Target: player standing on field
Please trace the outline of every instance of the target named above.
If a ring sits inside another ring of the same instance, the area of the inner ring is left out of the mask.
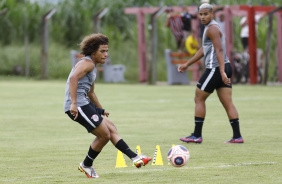
[[[102,34],[90,34],[92,35],[86,36],[80,44],[81,54],[85,55],[73,68],[70,73],[66,84],[64,108],[65,113],[73,120],[77,122],[86,128],[88,132],[96,136],[94,140],[91,144],[87,155],[83,162],[81,162],[78,168],[81,172],[85,173],[88,178],[97,178],[99,177],[92,166],[94,160],[102,150],[102,149],[110,140],[114,146],[131,159],[137,168],[144,166],[152,159],[142,155],[138,155],[132,151],[119,135],[115,126],[107,117],[109,116],[109,112],[103,109],[94,91],[94,83],[96,76],[96,65],[100,63],[103,64],[108,56],[108,47],[109,41],[108,37]]]
[[[214,16],[213,11],[213,7],[207,3],[203,3],[199,8],[199,13],[201,22],[205,25],[205,28],[202,41],[202,46],[193,57],[184,64],[178,67],[178,71],[183,72],[191,65],[202,58],[204,56],[205,63],[206,69],[197,84],[196,92],[195,97],[195,126],[194,133],[187,137],[181,137],[180,140],[188,143],[190,142],[201,143],[203,139],[202,138],[202,128],[206,114],[206,110],[205,101],[214,90],[215,89],[220,100],[227,113],[229,120],[233,130],[233,135],[232,139],[224,143],[243,143],[244,141],[240,134],[239,121],[238,113],[232,101],[232,85],[230,79],[232,75],[232,68],[230,63],[226,55],[225,40],[218,24],[213,18]]]

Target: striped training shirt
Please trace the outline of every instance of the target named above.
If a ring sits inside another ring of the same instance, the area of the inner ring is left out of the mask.
[[[183,23],[180,15],[175,15],[169,19],[169,25],[177,41],[178,39],[178,41],[182,40],[183,36],[182,27],[183,29]]]

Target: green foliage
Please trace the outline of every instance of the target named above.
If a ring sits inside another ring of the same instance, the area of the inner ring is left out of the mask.
[[[55,7],[56,12],[49,21],[49,74],[50,78],[66,78],[69,67],[69,51],[72,49],[78,50],[78,44],[84,36],[93,33],[93,16],[106,7],[110,9],[101,20],[100,28],[100,32],[106,34],[110,39],[110,53],[113,64],[125,64],[127,68],[125,75],[128,81],[138,81],[138,35],[137,30],[136,15],[125,14],[123,10],[127,7],[169,6],[190,5],[199,5],[200,0],[183,0],[179,1],[169,0],[129,0],[131,1],[117,0],[92,1],[86,0],[70,0],[61,1],[57,4],[43,3],[43,1],[37,1],[41,3],[30,3],[30,1],[18,0],[2,0],[0,3],[0,10],[7,8],[8,12],[0,17],[0,43],[3,48],[0,52],[0,57],[6,59],[0,61],[0,65],[4,66],[0,68],[0,74],[12,74],[13,66],[20,65],[24,70],[25,66],[24,36],[29,39],[30,45],[29,49],[31,76],[35,76],[40,75],[41,29],[42,16]],[[157,69],[157,79],[162,81],[166,79],[166,66],[164,56],[164,49],[169,48],[176,51],[176,42],[169,28],[164,25],[166,18],[166,14],[161,14],[158,19],[158,42]],[[274,20],[271,50],[270,72],[273,73],[276,66],[276,20]],[[259,36],[258,43],[258,47],[264,50],[267,30],[267,18],[260,22],[258,32]],[[233,20],[234,40],[234,48],[238,51],[242,50],[242,46],[239,38],[240,28],[239,24],[240,18],[238,17]],[[211,0],[211,3],[215,3],[219,5],[236,4],[247,4],[248,0]],[[146,31],[146,41],[149,42],[149,32],[148,28],[150,17],[146,15],[145,29]],[[268,1],[263,1],[263,5],[270,5],[272,1],[276,6],[281,5],[279,0]],[[256,6],[262,2],[258,0],[255,0],[251,3]],[[149,49],[147,43],[147,51]]]
[[[79,43],[83,35],[90,34],[92,26],[92,13],[99,10],[99,6],[97,6],[98,1],[93,1],[93,3],[90,3],[84,0],[85,1],[65,1],[56,7],[56,12],[52,20],[52,25],[55,25],[50,27],[51,31],[50,31],[53,38],[59,43],[63,44],[67,46],[71,46],[75,43]]]
[[[3,29],[0,29],[0,42],[4,44],[19,43],[23,43],[24,39],[24,35],[28,35],[30,41],[39,41],[40,35],[40,24],[43,13],[48,9],[48,5],[41,7],[37,4],[32,4],[28,1],[26,2],[11,0],[3,0],[0,5],[0,10],[6,8],[8,9],[7,13],[0,18],[0,27]]]

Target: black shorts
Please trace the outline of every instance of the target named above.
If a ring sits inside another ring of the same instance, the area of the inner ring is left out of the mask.
[[[89,104],[79,107],[78,108],[78,116],[76,120],[74,120],[74,116],[68,111],[66,112],[71,119],[77,122],[86,128],[88,132],[90,132],[100,125],[104,117],[100,116],[104,113],[104,109],[98,108],[92,103],[90,102]]]
[[[197,84],[197,87],[203,91],[210,93],[213,93],[214,89],[216,89],[224,87],[232,88],[232,84],[230,82],[230,86],[229,86],[224,83],[223,83],[220,72],[219,67],[211,69],[206,69]],[[231,78],[232,76],[232,68],[230,63],[226,63],[225,66],[225,72],[228,78]]]
[[[241,39],[244,50],[245,49],[248,47],[248,37],[242,37]]]
[[[182,36],[180,40],[177,40],[177,49],[180,49],[181,45],[183,41],[182,39],[184,38]]]

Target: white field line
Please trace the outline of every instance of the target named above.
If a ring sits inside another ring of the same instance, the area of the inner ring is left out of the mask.
[[[167,168],[151,169],[136,169],[127,171],[123,171],[119,169],[116,169],[116,171],[109,171],[103,172],[103,174],[116,173],[126,173],[145,172],[150,172],[157,171],[155,172],[161,171],[172,170],[179,169],[177,170],[195,169],[200,169],[217,168],[236,167],[241,166],[260,165],[266,165],[273,164],[277,164],[277,162],[263,162],[259,163],[243,163],[231,165],[226,165],[212,166],[194,167],[182,167],[178,168],[172,167]],[[1,179],[0,181],[7,182],[19,181],[28,180],[32,180],[48,178],[54,178],[58,176],[42,176],[40,177],[29,177],[23,178],[5,179]],[[83,175],[81,174],[75,174],[71,175],[64,175],[64,177],[74,176]],[[101,170],[100,173],[102,173]]]
[[[263,162],[261,163],[244,163],[231,165],[227,165],[211,166],[194,167],[181,167],[177,168],[173,167],[165,168],[156,169],[140,170],[124,171],[118,171],[121,173],[125,172],[123,173],[139,172],[143,172],[160,171],[169,170],[178,169],[182,170],[191,169],[201,169],[214,168],[218,168],[235,167],[241,166],[258,165],[262,165],[277,164],[277,162]]]

